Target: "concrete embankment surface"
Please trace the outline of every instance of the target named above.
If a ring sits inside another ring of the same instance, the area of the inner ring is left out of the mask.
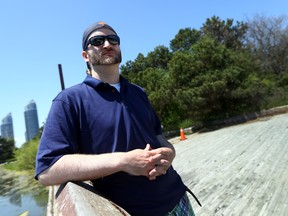
[[[254,121],[224,128],[210,132],[186,135],[186,140],[180,142],[179,137],[170,140],[174,145],[177,155],[173,162],[173,166],[182,177],[187,186],[194,192],[201,202],[203,207],[199,207],[192,197],[189,195],[191,201],[195,212],[197,216],[227,216],[251,216],[266,216],[271,215],[284,216],[288,215],[288,113],[278,115],[260,118]]]

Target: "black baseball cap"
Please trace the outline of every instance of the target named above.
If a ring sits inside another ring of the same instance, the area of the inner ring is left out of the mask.
[[[86,29],[83,34],[82,41],[82,49],[85,50],[86,50],[86,49],[88,45],[88,39],[91,34],[95,31],[102,28],[106,28],[111,30],[112,31],[117,35],[116,31],[110,26],[104,22],[100,21],[102,22],[98,22],[91,25],[87,28]]]

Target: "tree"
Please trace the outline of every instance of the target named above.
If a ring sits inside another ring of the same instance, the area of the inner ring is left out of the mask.
[[[236,51],[228,48],[225,44],[218,43],[215,39],[208,36],[203,36],[198,42],[191,47],[191,53],[184,52],[175,54],[169,64],[169,71],[171,80],[174,87],[177,100],[179,114],[182,121],[186,118],[194,119],[195,122],[206,122],[211,120],[224,118],[247,111],[251,106],[250,101],[253,101],[253,108],[256,109],[260,107],[260,101],[255,99],[257,97],[260,89],[253,88],[247,83],[249,75],[254,73],[255,68],[250,62],[249,54],[244,50],[240,50]],[[263,88],[263,85],[259,85]]]
[[[23,146],[15,151],[15,159],[14,165],[17,170],[34,170],[35,168],[35,162],[36,154],[37,152],[40,139],[40,138],[41,137],[37,136],[31,140],[30,141],[23,144]]]
[[[287,59],[288,53],[288,23],[287,16],[273,17],[268,18],[264,16],[257,15],[252,19],[248,20],[248,26],[249,26],[246,39],[248,46],[249,44],[254,55],[255,62],[260,65],[260,72],[263,74],[272,74],[276,76],[279,83],[283,82],[283,78],[288,78],[288,63]],[[288,82],[283,84],[288,85]]]
[[[146,67],[147,69],[147,64],[144,55],[141,53],[140,52],[134,62],[130,60],[131,61],[126,62],[126,64],[125,65],[121,65],[120,70],[122,75],[124,75],[127,79],[131,80],[141,71],[145,70]]]
[[[190,47],[194,44],[200,39],[201,35],[200,31],[196,30],[197,29],[186,28],[184,29],[180,29],[178,33],[173,40],[170,41],[170,47],[172,51],[172,52],[181,51],[189,51]]]
[[[123,75],[130,80],[133,80],[137,75],[139,73],[150,67],[153,68],[159,68],[166,69],[168,63],[172,57],[172,54],[167,47],[163,46],[157,46],[154,50],[154,51],[148,53],[146,58],[144,55],[140,53],[137,57],[134,62],[130,61],[126,62],[126,64],[121,66],[120,70]]]
[[[154,50],[154,51],[148,53],[146,58],[145,60],[147,63],[147,67],[156,68],[158,68],[167,69],[168,65],[168,63],[171,59],[172,58],[172,54],[167,47],[163,46],[157,46]]]
[[[210,36],[212,38],[217,42],[226,46],[227,48],[237,50],[242,48],[248,26],[245,23],[237,21],[235,26],[233,23],[235,21],[232,19],[228,19],[225,21],[220,19],[219,17],[214,16],[211,18],[207,19],[205,24],[201,27],[201,31],[200,29],[202,35]]]
[[[12,159],[13,159],[14,155],[13,152],[15,148],[15,145],[14,140],[10,139],[7,139],[3,137],[0,137],[0,163],[3,163],[8,161]]]

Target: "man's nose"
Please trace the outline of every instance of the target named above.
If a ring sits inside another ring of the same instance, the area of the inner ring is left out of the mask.
[[[111,46],[111,45],[107,38],[105,38],[104,42],[103,47],[106,47]]]

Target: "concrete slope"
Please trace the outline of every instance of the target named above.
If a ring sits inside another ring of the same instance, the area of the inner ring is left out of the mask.
[[[221,215],[234,216],[269,216],[288,216],[288,113],[284,114],[261,118],[255,121],[239,125],[229,127],[210,132],[186,135],[187,139],[181,142],[178,137],[170,140],[174,144],[177,155],[172,165],[182,177],[187,186],[197,195],[203,207],[199,207],[192,196],[188,195],[191,201],[195,212],[197,216],[216,216]]]

